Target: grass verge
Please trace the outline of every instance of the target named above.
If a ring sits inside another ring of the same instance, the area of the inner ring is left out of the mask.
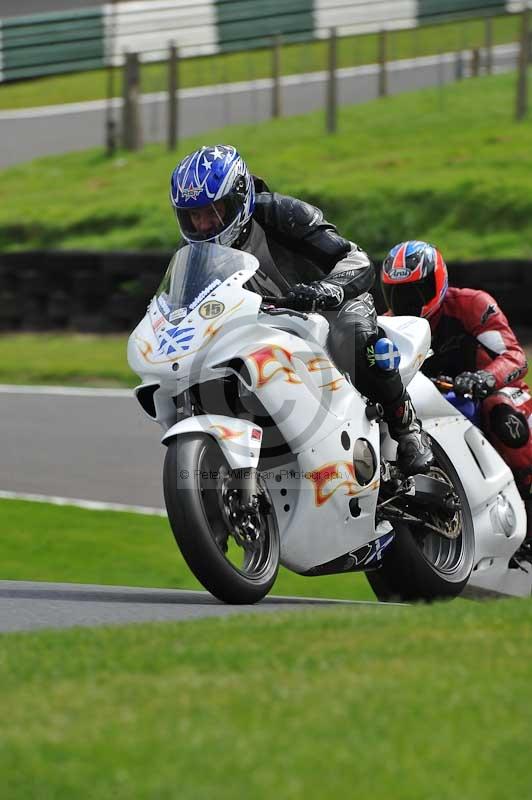
[[[164,518],[117,512],[101,512],[12,500],[2,500],[0,504],[2,523],[2,580],[26,580],[189,589],[201,589],[182,558],[173,538],[168,521]],[[364,576],[355,574],[305,578],[281,568],[273,594],[350,599],[375,599]]]
[[[510,74],[464,81],[441,90],[431,89],[341,109],[338,134],[325,137],[322,113],[215,131],[210,136],[211,141],[231,141],[240,149],[253,172],[265,176],[273,189],[308,199],[321,207],[341,231],[375,255],[384,254],[396,241],[419,238],[435,242],[449,260],[506,257],[532,258],[532,176],[531,118],[518,124],[513,119],[515,76]],[[183,141],[176,153],[170,154],[161,146],[149,146],[137,154],[123,154],[109,161],[100,149],[49,158],[7,169],[0,174],[0,247],[3,251],[46,248],[132,249],[173,248],[177,238],[176,222],[168,206],[167,187],[170,173],[179,157],[205,141],[204,135]],[[46,186],[46,214],[42,204],[42,188]]]
[[[277,615],[245,616],[188,623],[3,635],[0,653],[0,699],[3,715],[0,763],[4,795],[12,800],[89,798],[198,800],[246,798],[291,800],[356,797],[365,800],[499,800],[503,797],[529,797],[532,790],[528,738],[531,723],[532,693],[530,678],[532,607],[523,600],[481,604],[455,603],[415,608],[360,607]]]
[[[99,335],[68,333],[27,334],[0,334],[0,383],[84,386],[107,387],[132,387],[138,384],[139,380],[129,368],[126,358],[127,335]]]
[[[141,380],[130,370],[126,360],[127,335],[105,336],[82,334],[59,333],[55,334],[0,334],[0,384],[27,385],[52,385],[132,388]],[[529,340],[526,349],[528,360],[532,364],[532,348]]]
[[[0,86],[0,110],[101,99],[107,96],[108,75],[103,69],[88,72],[24,81]],[[482,47],[485,40],[484,20],[469,20],[464,22],[444,24],[402,31],[390,31],[388,39],[388,56],[390,60]],[[263,78],[271,76],[271,51],[267,49],[185,59],[180,64],[180,84],[182,88]],[[287,45],[282,48],[282,74],[295,74],[327,69],[327,42],[318,40],[311,43]],[[340,38],[338,48],[338,61],[340,68],[378,62],[378,37],[374,34]],[[166,91],[168,81],[166,64],[143,64],[141,72],[142,92]],[[494,18],[493,31],[494,45],[518,40],[519,15],[509,15]],[[114,72],[114,91],[119,94],[121,85],[121,71],[117,68]]]

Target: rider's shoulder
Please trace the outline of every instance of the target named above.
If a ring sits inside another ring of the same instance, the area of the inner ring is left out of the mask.
[[[475,310],[480,306],[484,306],[491,303],[496,304],[494,298],[488,293],[483,290],[463,287],[450,286],[446,293],[444,301],[444,311],[454,316],[454,312],[470,313]]]
[[[323,222],[323,214],[321,210],[307,202],[291,196],[273,192],[260,192],[256,195],[254,217],[262,227],[272,229],[280,233],[289,234],[296,238],[303,237],[314,226]]]

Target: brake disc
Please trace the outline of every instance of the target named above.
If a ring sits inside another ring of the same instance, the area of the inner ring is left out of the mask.
[[[462,523],[460,511],[447,512],[440,510],[431,512],[430,517],[438,531],[438,533],[446,538],[453,540],[458,538],[462,531]],[[445,482],[449,487],[454,500],[459,501],[459,499],[454,491],[454,488],[449,478],[443,470],[436,466],[432,466],[427,474],[437,480]]]

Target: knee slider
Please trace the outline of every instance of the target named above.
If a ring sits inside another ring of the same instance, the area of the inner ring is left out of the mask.
[[[489,416],[490,426],[492,431],[505,446],[516,449],[523,447],[529,441],[530,431],[527,420],[523,413],[506,404],[499,404],[490,410]]]
[[[401,357],[398,349],[393,341],[386,337],[378,338],[373,347],[375,359],[375,366],[384,371],[389,372],[397,370],[399,366]]]

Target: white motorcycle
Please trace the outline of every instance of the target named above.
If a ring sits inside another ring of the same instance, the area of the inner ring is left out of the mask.
[[[165,501],[174,537],[190,569],[209,592],[227,603],[253,603],[264,597],[273,586],[280,564],[307,577],[363,570],[379,600],[425,601],[459,595],[467,585],[478,591],[530,595],[532,580],[529,566],[511,559],[525,536],[526,514],[510,470],[474,425],[457,411],[419,370],[431,347],[428,322],[414,317],[380,318],[380,323],[401,353],[400,371],[434,449],[435,463],[428,474],[404,478],[395,464],[396,443],[390,438],[380,407],[369,403],[334,365],[327,351],[328,321],[320,314],[305,314],[282,307],[282,297],[269,301],[244,288],[259,266],[253,255],[206,243],[177,250],[158,291],[128,342],[128,363],[144,382],[134,390],[145,413],[162,426],[167,449],[163,475]]]

